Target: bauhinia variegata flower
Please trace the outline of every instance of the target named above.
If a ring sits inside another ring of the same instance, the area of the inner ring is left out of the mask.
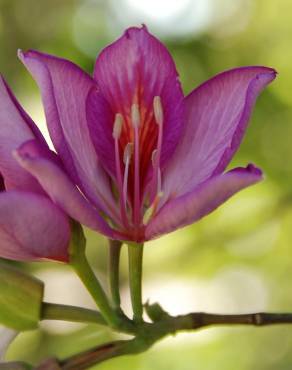
[[[24,144],[39,153],[53,162],[58,163],[59,159],[55,154],[51,152],[37,127],[20,106],[2,77],[0,75],[0,171],[2,175],[1,179],[0,206],[0,256],[5,258],[19,260],[34,260],[51,259],[64,262],[68,262],[68,248],[70,236],[70,230],[68,218],[62,210],[54,204],[34,177],[20,166],[15,158],[17,149],[21,153],[21,145]]]
[[[194,222],[207,215],[238,191],[261,180],[262,172],[253,165],[224,172],[240,144],[257,97],[264,87],[276,77],[274,69],[258,66],[238,68],[221,73],[201,85],[184,97],[174,62],[164,45],[143,27],[127,29],[122,37],[102,51],[96,60],[93,78],[70,61],[35,51],[19,52],[19,57],[38,83],[42,95],[48,128],[57,154],[50,152],[35,125],[19,105],[5,83],[1,81],[0,100],[0,170],[4,178],[7,192],[0,194],[0,220],[14,219],[13,211],[7,212],[2,199],[10,197],[9,202],[17,203],[17,197],[26,199],[29,204],[27,217],[38,208],[47,216],[55,211],[60,218],[66,215],[112,239],[140,242],[152,239]],[[7,241],[6,246],[1,243],[0,254],[5,257],[16,258]],[[67,230],[61,237],[66,240]]]

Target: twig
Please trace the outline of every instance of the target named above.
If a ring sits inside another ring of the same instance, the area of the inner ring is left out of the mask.
[[[160,321],[153,323],[143,323],[137,329],[137,334],[135,338],[128,340],[110,342],[106,344],[68,358],[59,362],[61,369],[68,370],[79,370],[88,369],[89,367],[115,357],[132,354],[136,354],[145,351],[155,343],[164,337],[182,331],[192,331],[209,326],[228,325],[246,325],[261,326],[277,324],[292,324],[292,313],[257,313],[230,315],[212,314],[199,312],[173,317],[168,315]]]

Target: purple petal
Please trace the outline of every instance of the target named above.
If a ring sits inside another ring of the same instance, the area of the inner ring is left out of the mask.
[[[25,190],[43,193],[42,189],[34,178],[21,168],[12,156],[12,152],[27,140],[38,138],[39,141],[45,148],[46,144],[40,132],[34,123],[24,111],[19,104],[1,75],[0,76],[0,171],[4,179],[6,189],[14,189]]]
[[[161,209],[149,224],[146,229],[146,239],[148,240],[173,231],[184,226],[191,224],[205,216],[214,210],[218,207],[233,195],[242,189],[245,188],[262,180],[262,171],[250,164],[247,168],[236,168],[224,174],[214,176],[199,185],[192,191],[175,199],[168,201]]]
[[[55,147],[62,160],[67,171],[74,181],[94,204],[105,212],[111,207],[114,208],[114,203],[107,177],[99,162],[89,134],[86,118],[85,104],[88,93],[92,88],[96,86],[96,82],[78,67],[69,61],[34,51],[29,51],[25,53],[19,52],[19,57],[31,73],[36,80],[41,90],[49,131]]]
[[[131,127],[130,114],[132,103],[138,103],[141,116],[140,139],[140,150],[146,161],[141,163],[142,168],[141,172],[145,172],[150,161],[152,151],[157,147],[157,127],[153,114],[153,98],[160,95],[164,111],[163,138],[161,161],[162,167],[172,154],[180,137],[182,129],[182,105],[183,95],[175,65],[170,54],[163,44],[148,32],[145,26],[141,28],[129,28],[122,37],[104,49],[98,57],[95,66],[94,77],[98,83],[99,90],[106,100],[111,110],[111,120],[109,113],[107,122],[98,115],[94,116],[94,112],[98,112],[105,107],[99,108],[99,104],[103,104],[96,93],[97,100],[94,105],[94,96],[92,96],[92,105],[88,105],[88,112],[91,118],[89,122],[93,139],[99,156],[103,156],[103,162],[110,173],[114,173],[114,157],[112,133],[113,129],[113,118],[116,113],[121,113],[126,122],[121,140],[123,148],[131,140],[129,132]],[[107,140],[101,140],[105,135]],[[90,109],[94,110],[90,115]],[[111,154],[109,159],[109,149]]]
[[[180,143],[171,162],[163,174],[163,190],[166,197],[178,196],[190,191],[198,184],[204,181],[212,175],[222,173],[238,148],[241,141],[257,97],[264,87],[275,78],[276,73],[273,69],[262,67],[244,67],[224,72],[214,77],[200,86],[185,98],[185,117],[186,123],[185,130]]]
[[[44,259],[50,259],[59,261],[68,262],[68,249],[70,234],[70,229],[68,220],[65,216],[50,200],[43,196],[32,193],[19,191],[0,192],[0,256],[4,258],[23,261],[30,261]]]
[[[115,117],[113,112],[109,104],[97,88],[91,90],[88,96],[86,106],[88,125],[95,148],[98,156],[107,172],[114,178],[116,177],[115,164],[115,152],[113,134],[113,124]]]
[[[95,208],[85,199],[77,188],[63,170],[55,163],[42,155],[42,154],[38,149],[37,142],[28,142],[18,149],[15,155],[20,165],[24,168],[37,179],[45,191],[55,203],[71,217],[78,221],[82,224],[100,232],[105,235],[111,237],[113,236],[113,232],[99,214]]]

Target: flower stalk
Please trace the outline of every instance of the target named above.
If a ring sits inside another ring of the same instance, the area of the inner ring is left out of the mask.
[[[44,320],[55,320],[75,322],[88,323],[95,323],[101,325],[107,325],[107,323],[99,312],[94,310],[88,309],[81,307],[52,303],[47,302],[43,302],[42,306],[41,319]]]
[[[139,323],[143,322],[143,315],[142,292],[142,273],[143,251],[143,244],[139,244],[129,243],[128,246],[129,275],[129,280],[131,299],[133,311],[133,316],[134,322]]]
[[[120,294],[119,287],[119,272],[120,256],[122,244],[120,241],[113,240],[109,240],[109,281],[112,300],[114,308],[117,312],[121,312],[120,304],[121,304]]]
[[[112,327],[117,327],[119,324],[119,318],[116,313],[111,306],[109,302],[108,298],[103,289],[99,281],[88,262],[85,253],[85,249],[86,241],[81,225],[74,222],[72,228],[72,237],[70,247],[70,263],[73,268],[81,280],[96,303],[103,317],[108,324]]]

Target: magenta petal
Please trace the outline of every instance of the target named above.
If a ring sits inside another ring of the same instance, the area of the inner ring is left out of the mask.
[[[25,141],[38,138],[40,143],[45,147],[45,142],[40,132],[34,123],[21,107],[14,96],[3,78],[0,75],[0,171],[4,179],[6,189],[15,189],[32,191],[42,193],[42,189],[34,178],[21,168],[12,156],[12,152],[21,145]]]
[[[50,200],[43,196],[32,193],[19,191],[0,192],[0,257],[16,260],[30,261],[44,259],[49,259],[68,262],[68,248],[70,236],[70,229],[68,221],[66,217]]]
[[[212,175],[222,173],[238,148],[241,141],[257,97],[264,87],[275,78],[276,73],[273,69],[262,67],[243,67],[221,73],[200,86],[185,98],[185,118],[186,122],[185,131],[171,162],[164,172],[163,177],[164,181],[163,188],[166,198],[173,195],[176,197],[190,191],[198,184],[204,181]]]
[[[49,131],[56,150],[61,157],[67,171],[75,182],[92,202],[101,209],[105,211],[114,204],[107,177],[98,159],[90,137],[86,119],[86,111],[85,106],[88,93],[97,83],[77,66],[66,60],[34,51],[29,51],[25,53],[20,52],[19,57],[31,73],[36,80],[41,90]]]
[[[91,135],[97,154],[100,159],[103,166],[112,177],[116,178],[115,161],[115,152],[113,134],[113,124],[115,117],[109,104],[97,88],[91,90],[88,96],[86,104],[87,120]]]
[[[132,104],[137,103],[140,109],[142,125],[141,130],[141,137],[148,137],[147,145],[155,148],[157,139],[155,133],[156,127],[153,116],[153,100],[154,96],[160,95],[164,111],[164,131],[161,158],[162,167],[171,156],[180,137],[182,128],[182,107],[183,95],[175,65],[171,56],[163,44],[148,32],[145,26],[141,28],[129,28],[122,37],[104,49],[98,57],[95,66],[94,77],[98,84],[99,90],[106,100],[111,108],[112,117],[117,113],[121,113],[129,125],[131,124],[129,119]],[[92,96],[93,106],[88,105],[88,112],[91,117],[91,133],[99,155],[107,152],[109,147],[113,148],[112,130],[113,126],[113,117],[105,123],[101,116],[95,115],[94,121],[94,111],[98,111],[104,108],[98,106],[103,104],[97,95],[95,104]],[[114,151],[111,149],[112,159],[106,158],[105,165],[110,172],[114,172]],[[99,137],[104,131],[108,141],[102,142]],[[146,145],[140,150],[145,153]],[[111,146],[107,144],[110,139]],[[90,109],[94,110],[91,114]]]
[[[262,175],[261,170],[251,165],[246,168],[236,168],[224,174],[214,176],[199,185],[192,191],[175,199],[168,201],[161,209],[155,217],[149,224],[146,229],[146,239],[148,240],[173,231],[184,226],[191,224],[205,216],[211,212],[240,190],[258,182],[262,179]]]
[[[82,224],[100,232],[105,235],[111,237],[113,234],[110,228],[92,205],[85,199],[77,188],[63,170],[51,160],[41,156],[41,154],[31,141],[21,146],[15,155],[20,165],[24,168],[37,179],[43,188],[53,201],[71,217]]]

